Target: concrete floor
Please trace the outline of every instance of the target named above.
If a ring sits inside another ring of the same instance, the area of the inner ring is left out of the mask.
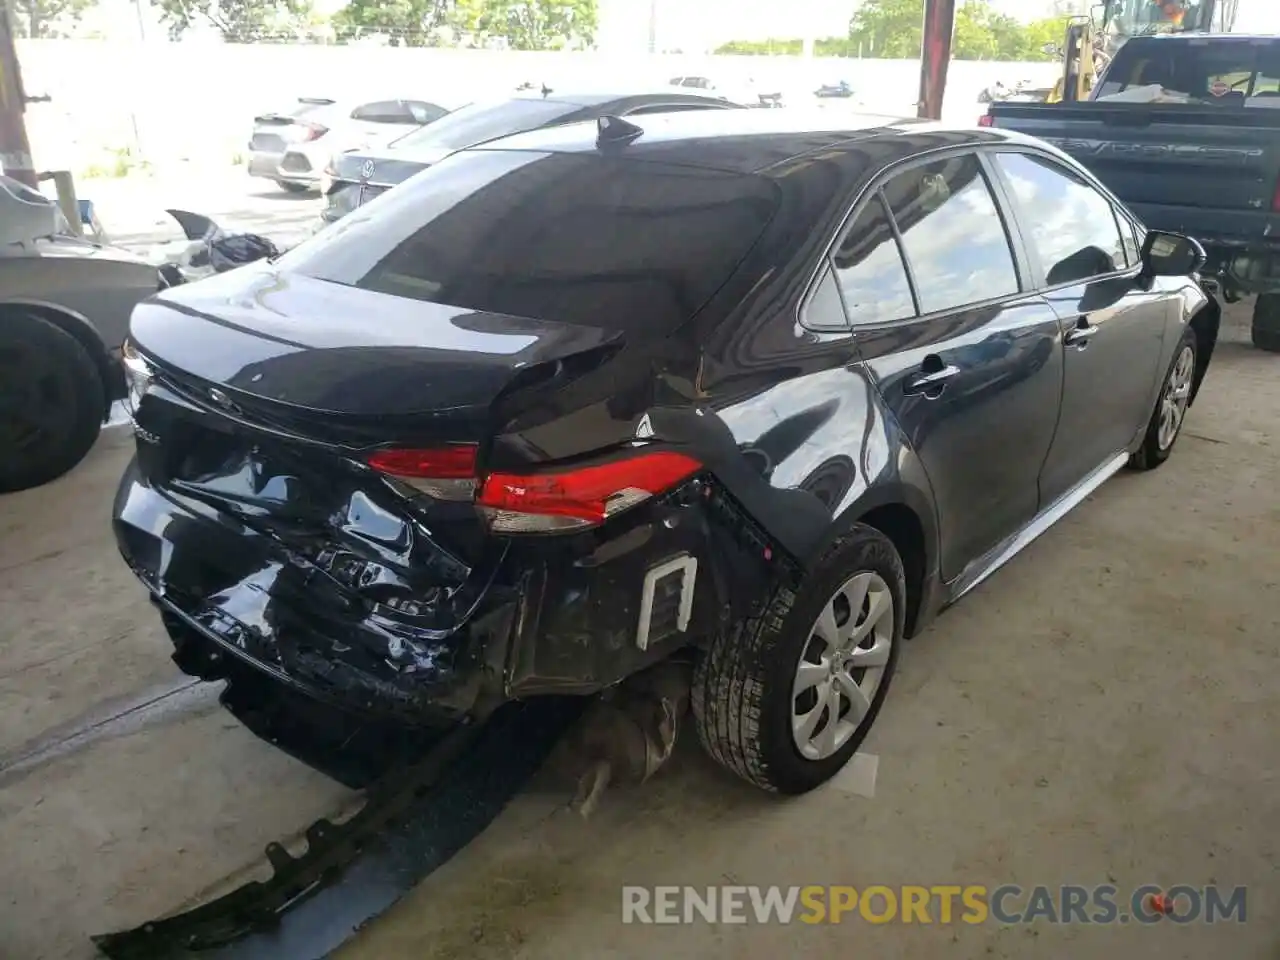
[[[1238,320],[1230,327],[1172,462],[1152,475],[1122,474],[911,644],[866,752],[880,758],[873,799],[833,787],[787,803],[764,797],[717,771],[687,738],[672,764],[646,787],[610,792],[591,821],[564,812],[564,794],[549,787],[519,798],[490,831],[339,954],[342,960],[455,958],[590,958],[829,955],[854,949],[878,960],[947,956],[957,958],[1280,958],[1280,739],[1275,733],[1280,703],[1280,510],[1273,485],[1280,456],[1280,358],[1253,351]],[[0,500],[0,744],[0,958],[91,957],[86,934],[135,923],[172,907],[255,858],[265,842],[351,800],[347,792],[255,740],[172,667],[156,619],[114,552],[106,519],[128,442],[116,433],[75,474],[45,489]],[[871,926],[856,918],[838,926],[627,927],[619,922],[622,884],[1081,884],[1249,885],[1247,924],[1138,927]]]

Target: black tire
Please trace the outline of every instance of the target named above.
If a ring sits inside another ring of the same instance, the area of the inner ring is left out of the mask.
[[[1256,299],[1252,317],[1251,338],[1255,347],[1268,352],[1280,352],[1280,294],[1273,293],[1259,295]]]
[[[11,388],[10,403],[21,394],[22,409],[12,408],[0,426],[0,492],[12,492],[36,487],[58,478],[79,464],[95,443],[103,423],[106,398],[100,370],[88,352],[74,337],[47,321],[26,313],[0,313],[0,411],[4,411],[3,397],[6,385]],[[26,419],[34,412],[35,420]]]
[[[829,780],[849,761],[869,731],[885,699],[898,661],[905,623],[905,578],[902,562],[891,541],[872,527],[857,525],[827,550],[798,590],[778,588],[760,617],[742,622],[716,636],[696,666],[692,690],[692,707],[703,748],[721,765],[751,783],[770,792],[793,795],[808,792]],[[888,587],[894,605],[892,643],[885,669],[866,714],[848,741],[831,756],[818,760],[804,758],[792,737],[793,685],[799,660],[811,642],[811,631],[819,613],[846,580],[860,572],[876,573]]]
[[[309,185],[291,182],[280,182],[279,184],[285,192],[297,194],[305,193],[315,189]]]
[[[1161,444],[1160,431],[1165,394],[1170,388],[1170,382],[1181,359],[1185,365],[1185,354],[1190,350],[1190,361],[1193,378],[1198,356],[1198,342],[1192,328],[1186,327],[1182,337],[1161,383],[1160,392],[1143,437],[1142,446],[1130,457],[1129,467],[1139,470],[1151,470],[1163,464],[1170,456],[1185,423],[1185,410],[1172,438],[1167,444]]]

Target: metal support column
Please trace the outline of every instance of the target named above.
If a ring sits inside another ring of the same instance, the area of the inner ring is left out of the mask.
[[[919,117],[936,120],[941,118],[955,22],[956,0],[925,0],[924,11],[919,98],[917,104]]]
[[[9,0],[0,0],[0,171],[13,178],[34,188],[38,185],[26,130],[24,113],[27,101],[23,87],[16,53]]]

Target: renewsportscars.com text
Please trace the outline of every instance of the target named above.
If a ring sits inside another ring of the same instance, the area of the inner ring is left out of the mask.
[[[844,922],[923,924],[1032,924],[1073,924],[1244,923],[1247,918],[1246,887],[1141,885],[1128,892],[1109,884],[1093,886],[942,885],[854,886],[627,886],[622,888],[622,919],[624,923],[675,924],[709,923],[718,924],[836,924]]]

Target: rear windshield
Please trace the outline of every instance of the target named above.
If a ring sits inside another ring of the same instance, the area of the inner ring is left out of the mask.
[[[1191,102],[1230,106],[1280,106],[1280,42],[1267,40],[1213,38],[1202,40],[1176,40],[1132,41],[1120,47],[1095,97],[1107,97],[1133,88],[1159,85],[1168,94]]]
[[[646,330],[669,331],[689,320],[726,280],[766,228],[778,205],[776,186],[766,178],[586,154],[553,154],[507,151],[472,151],[456,154],[354,212],[279,258],[281,268],[324,280],[394,295],[471,309],[630,332]]]
[[[581,106],[562,102],[532,99],[514,99],[497,103],[476,103],[465,106],[449,114],[427,127],[394,141],[391,145],[394,149],[413,148],[438,148],[446,150],[457,150],[497,138],[527,131],[559,120],[581,110]]]

